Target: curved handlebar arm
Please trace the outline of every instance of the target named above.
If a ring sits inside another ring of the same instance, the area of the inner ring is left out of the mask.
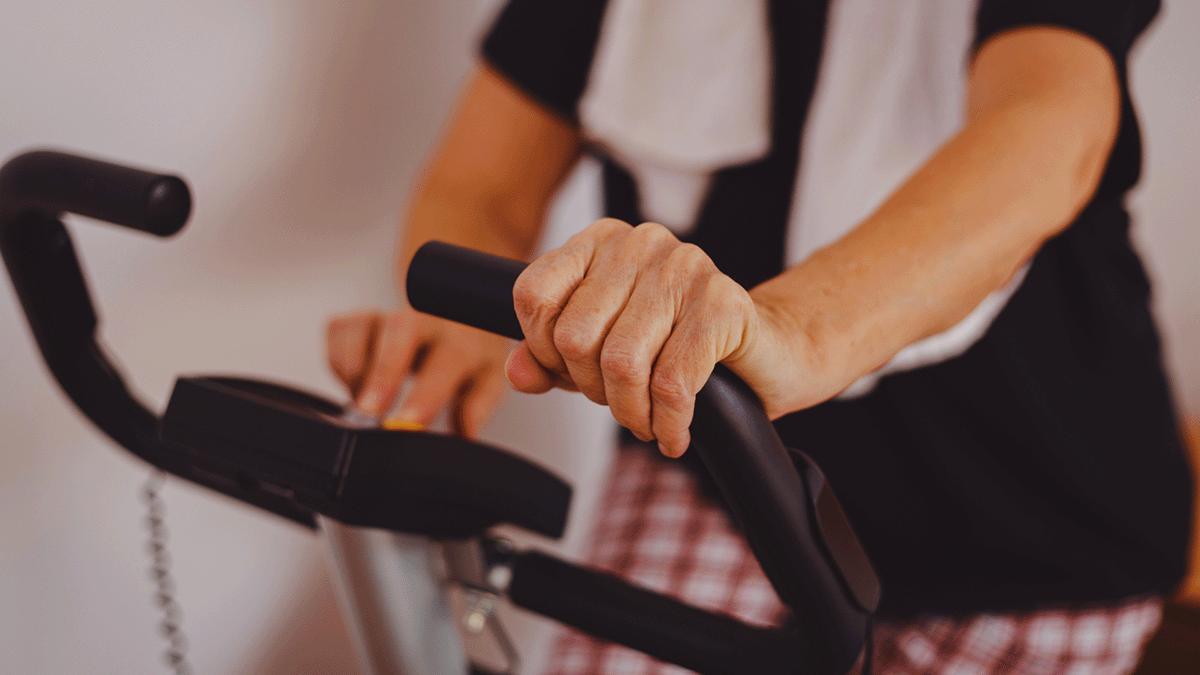
[[[121,377],[104,354],[95,339],[97,320],[68,232],[56,218],[37,212],[28,211],[0,222],[0,250],[38,346],[48,367],[64,391],[95,424],[116,442],[146,459],[158,445],[156,439],[157,417],[129,393]]]
[[[158,436],[159,418],[130,392],[123,379],[97,342],[97,318],[70,235],[58,216],[67,211],[165,237],[178,232],[188,219],[192,200],[187,186],[179,177],[158,174],[58,152],[36,151],[17,156],[0,168],[0,251],[42,356],[60,386],[82,412],[110,438],[150,464],[314,528],[313,516],[290,501],[248,486],[213,480],[198,474],[192,458],[163,446]]]
[[[50,370],[74,402],[109,436],[142,457],[149,457],[157,447],[157,417],[129,393],[122,379],[95,341],[97,318],[68,232],[57,216],[68,211],[164,236],[180,231],[187,219],[191,202],[187,186],[181,179],[52,151],[35,151],[21,154],[0,167],[0,249],[35,338]]]
[[[825,646],[830,663],[847,664],[856,658],[863,644],[868,619],[879,599],[879,582],[815,465],[800,453],[794,464],[752,390],[720,364],[696,398],[692,430],[695,449],[705,463],[777,594],[794,612],[814,645]],[[430,242],[419,249],[410,264],[406,283],[409,302],[416,309],[518,339],[523,338],[512,304],[512,287],[525,264],[439,242]],[[796,467],[806,470],[803,479]],[[826,541],[840,534],[838,542]]]
[[[800,625],[791,625],[775,628],[748,625],[731,616],[703,610],[633,584],[610,574],[580,567],[535,551],[516,554],[511,562],[512,580],[506,594],[515,605],[567,624],[593,636],[641,651],[655,658],[707,675],[785,675],[847,672],[846,668],[813,666],[809,656],[823,651]]]

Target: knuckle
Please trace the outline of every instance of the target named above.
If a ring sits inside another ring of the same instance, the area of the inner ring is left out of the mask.
[[[429,347],[429,353],[425,355],[421,370],[440,374],[445,377],[454,378],[460,377],[471,368],[475,356],[470,351],[457,344],[450,342],[441,342]]]
[[[753,300],[743,287],[731,278],[723,274],[716,273],[706,278],[703,283],[703,297],[709,302],[718,306],[723,309],[743,313],[753,308]]]
[[[536,307],[539,301],[539,295],[530,281],[526,273],[522,273],[518,278],[513,287],[513,297],[514,307],[519,314],[527,315]]]
[[[645,382],[649,364],[643,362],[625,341],[610,339],[604,343],[601,354],[601,368],[607,378],[616,384],[623,385],[637,385]]]
[[[328,340],[332,341],[341,336],[346,331],[347,325],[346,320],[342,317],[334,317],[327,322],[326,327],[326,336]]]
[[[519,317],[537,322],[557,311],[557,305],[541,288],[537,278],[527,270],[520,275],[513,289],[513,297],[514,307]]]
[[[404,341],[412,331],[413,327],[405,315],[398,313],[393,313],[382,316],[381,321],[378,327],[378,336],[384,346],[390,347]]]
[[[677,241],[675,235],[666,227],[658,223],[649,221],[641,223],[634,229],[634,233],[641,239],[653,243],[664,243]]]
[[[692,243],[682,243],[671,252],[670,260],[681,269],[693,272],[707,272],[712,270],[714,266],[706,253],[698,246]]]
[[[691,395],[681,378],[668,370],[660,369],[655,371],[651,378],[650,385],[651,396],[656,402],[667,407],[681,409],[687,406],[691,399]]]
[[[634,228],[628,223],[616,218],[606,217],[595,222],[585,230],[602,237],[606,237],[626,233]]]
[[[662,269],[667,278],[684,287],[689,287],[698,279],[705,279],[717,270],[703,250],[693,244],[687,243],[681,243],[670,251],[664,260]]]
[[[351,332],[365,328],[364,324],[369,320],[361,314],[347,314],[332,317],[326,324],[326,335],[329,340],[344,339]]]
[[[560,319],[555,327],[553,337],[554,346],[564,358],[570,361],[577,361],[587,359],[595,350],[594,341],[588,331],[573,321]]]

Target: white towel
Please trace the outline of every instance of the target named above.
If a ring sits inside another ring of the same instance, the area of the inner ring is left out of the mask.
[[[714,170],[763,157],[770,146],[770,37],[765,0],[610,0],[587,89],[580,103],[580,118],[586,135],[627,168],[636,180],[643,214],[683,235],[693,225]],[[977,0],[832,0],[817,88],[808,115],[786,246],[789,266],[845,235],[874,210],[962,126],[966,67]],[[881,376],[933,364],[960,355],[982,336],[1024,279],[1025,267],[1003,288],[991,293],[957,326],[903,348],[888,363],[849,386],[842,396],[853,397],[870,391]]]
[[[644,216],[682,233],[691,227],[706,193],[711,174],[722,167],[744,163],[764,156],[770,147],[770,51],[765,0],[610,0],[587,87],[579,106],[580,121],[587,136],[628,169],[637,182]]]
[[[839,239],[867,217],[964,124],[967,64],[977,0],[832,0],[818,81],[802,140],[802,155],[788,231],[787,259],[790,266]],[[1024,279],[1028,266],[1019,270],[1008,284],[985,297],[969,315],[950,329],[906,346],[881,368],[857,380],[841,396],[849,399],[871,391],[880,377],[937,363],[960,355],[981,338]]]

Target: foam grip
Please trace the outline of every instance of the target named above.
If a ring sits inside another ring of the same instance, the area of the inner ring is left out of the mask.
[[[578,567],[537,552],[518,554],[513,563],[513,579],[507,595],[517,605],[568,624],[594,636],[636,649],[657,658],[703,673],[737,675],[748,673],[771,675],[799,672],[796,667],[810,662],[808,641],[794,630],[758,628],[747,625],[729,616],[708,612],[626,582],[612,575]]]
[[[409,266],[406,281],[407,296],[411,306],[417,310],[519,340],[524,337],[513,306],[512,290],[517,278],[526,267],[524,263],[437,241],[431,241],[422,246],[415,254]]]
[[[42,150],[29,152],[16,156],[0,168],[0,217],[7,218],[24,211],[37,210],[51,216],[69,212],[161,236],[172,236],[184,226],[190,214],[191,196],[186,182],[175,176],[159,174],[66,153]]]

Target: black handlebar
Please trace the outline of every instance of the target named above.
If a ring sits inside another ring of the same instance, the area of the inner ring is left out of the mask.
[[[0,217],[6,217],[22,211],[35,211],[54,216],[64,212],[69,212],[161,236],[171,236],[184,227],[190,213],[191,199],[187,185],[178,177],[153,173],[97,160],[53,151],[31,151],[13,158],[0,169],[0,203],[3,207]]]
[[[432,240],[421,247],[411,260],[406,281],[406,292],[410,305],[417,310],[520,341],[524,336],[513,306],[512,290],[517,278],[526,267],[526,263]]]
[[[156,174],[81,157],[50,151],[35,151],[19,155],[0,168],[0,250],[45,362],[72,400],[111,438],[145,458],[157,449],[157,417],[133,397],[96,342],[97,318],[69,235],[58,217],[65,210],[165,236],[178,231],[187,220],[191,201],[186,183],[176,177]]]
[[[0,252],[43,359],[64,392],[95,425],[117,443],[159,469],[185,477],[309,527],[316,527],[311,510],[300,508],[291,498],[272,494],[257,487],[198,472],[194,457],[165,448],[159,438],[159,418],[130,391],[118,369],[111,363],[97,340],[98,319],[72,241],[59,217],[66,211],[161,236],[176,234],[188,220],[192,200],[187,185],[178,177],[153,173],[88,158],[49,151],[35,151],[19,155],[0,167]]]
[[[715,481],[756,556],[783,603],[793,608],[816,644],[825,646],[830,660],[847,664],[858,655],[870,612],[874,610],[879,594],[879,584],[815,465],[800,454],[809,479],[804,481],[751,388],[720,364],[697,396],[692,427],[693,444]],[[410,264],[406,282],[409,301],[414,309],[518,339],[523,337],[513,308],[512,287],[525,264],[439,242],[429,242],[419,249]],[[826,542],[835,530],[852,541]]]
[[[614,576],[570,564],[537,552],[517,554],[512,563],[512,582],[507,595],[516,605],[570,625],[594,636],[639,650],[658,659],[709,675],[793,675],[797,673],[845,673],[845,670],[806,668],[809,655],[822,652],[811,635],[794,625],[777,628],[750,626],[726,614],[717,614],[693,607],[661,594],[631,585]]]

